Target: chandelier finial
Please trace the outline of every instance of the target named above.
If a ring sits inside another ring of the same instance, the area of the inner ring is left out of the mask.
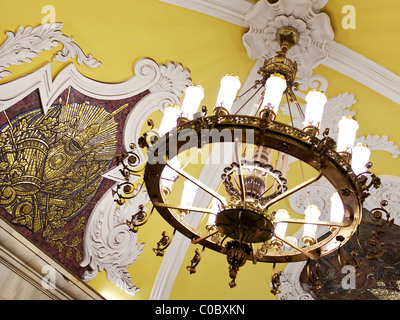
[[[300,36],[297,30],[291,27],[287,26],[283,27],[278,30],[276,35],[276,39],[280,46],[282,52],[287,53],[293,46],[297,45],[300,39]]]

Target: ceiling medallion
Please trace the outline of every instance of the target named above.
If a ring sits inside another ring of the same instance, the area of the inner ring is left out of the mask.
[[[157,133],[154,129],[154,123],[149,119],[150,130],[138,140],[139,147],[147,149],[147,163],[143,168],[133,143],[130,150],[116,159],[123,167],[121,172],[127,182],[119,184],[114,192],[118,204],[122,205],[138,194],[138,187],[130,182],[129,175],[141,173],[153,208],[148,215],[141,207],[128,223],[133,233],[146,222],[155,209],[174,229],[190,239],[193,243],[225,254],[229,265],[230,287],[235,287],[237,274],[246,261],[274,263],[271,293],[279,293],[279,273],[275,272],[275,264],[302,261],[311,261],[336,251],[340,261],[340,248],[354,235],[363,219],[363,202],[369,195],[369,189],[380,187],[380,179],[370,172],[369,149],[365,144],[354,145],[358,124],[353,117],[344,116],[339,123],[339,133],[337,142],[329,137],[329,129],[324,130],[321,140],[317,137],[323,112],[327,99],[323,92],[316,90],[309,92],[306,97],[307,106],[304,115],[294,93],[298,86],[296,82],[297,63],[287,58],[287,52],[299,42],[299,34],[293,27],[281,27],[275,36],[281,48],[276,56],[266,61],[259,71],[261,77],[248,91],[262,92],[255,116],[236,114],[231,114],[232,103],[245,95],[237,96],[241,81],[234,75],[228,73],[221,81],[221,86],[212,115],[208,116],[205,106],[197,113],[205,93],[200,85],[190,85],[185,92],[185,97],[180,108],[173,105],[167,107]],[[332,196],[330,218],[320,221],[321,213],[318,207],[308,202],[303,217],[292,212],[287,200],[289,196],[301,190],[306,192],[308,187],[323,177],[336,189]],[[210,163],[225,164],[218,186],[212,186],[194,176],[195,169],[205,164],[206,160]],[[291,125],[275,121],[283,95],[287,99],[290,115],[293,105],[303,116],[303,128],[295,128],[291,117]],[[173,239],[164,232],[154,251],[161,257]],[[184,219],[188,213],[204,215],[204,222],[195,228]],[[383,207],[384,201],[381,208],[374,209],[368,214],[389,221],[389,214]],[[314,289],[318,288],[319,273],[317,268],[309,271],[309,279]],[[197,250],[188,270],[193,274],[201,258],[201,253]],[[195,197],[201,195],[209,198],[208,206],[195,206]],[[300,168],[291,167],[289,172],[289,156],[299,160]],[[210,148],[221,150],[219,159],[211,159]],[[317,228],[326,228],[326,234],[317,238]],[[292,236],[303,226],[302,238],[298,239]]]

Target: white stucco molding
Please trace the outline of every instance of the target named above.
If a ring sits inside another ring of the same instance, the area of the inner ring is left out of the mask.
[[[63,62],[76,57],[78,64],[84,64],[92,68],[101,66],[101,62],[96,59],[90,54],[86,55],[80,47],[73,41],[73,37],[69,37],[61,33],[62,23],[50,23],[48,24],[42,24],[36,27],[26,26],[28,27],[20,26],[15,33],[8,31],[6,32],[7,38],[0,46],[0,79],[7,76],[11,75],[10,71],[5,69],[11,66],[26,63],[30,63],[34,57],[37,57],[40,52],[50,50],[62,43],[63,49],[57,52],[53,58],[53,61],[58,61]]]
[[[134,106],[125,120],[123,144],[128,151],[129,145],[137,142],[142,126],[150,115],[157,110],[163,111],[170,103],[179,105],[179,98],[185,89],[191,83],[190,71],[178,63],[170,62],[160,65],[150,58],[142,58],[135,63],[133,76],[125,81],[118,83],[105,83],[93,80],[81,74],[73,64],[66,66],[53,80],[51,74],[51,67],[50,63],[30,74],[4,84],[0,84],[0,111],[6,110],[38,88],[43,109],[45,113],[58,96],[70,86],[89,97],[102,100],[119,100],[132,97],[146,91],[150,92]],[[86,227],[84,238],[84,258],[80,266],[90,266],[92,271],[85,273],[83,280],[88,281],[94,278],[98,271],[106,270],[108,279],[129,294],[134,295],[139,289],[131,283],[132,279],[126,268],[130,266],[139,256],[142,251],[143,244],[137,244],[137,235],[129,230],[126,220],[130,220],[139,204],[145,205],[150,202],[144,187],[139,196],[128,204],[118,209],[110,191],[103,195],[91,214]],[[104,173],[103,177],[121,183],[118,166]],[[142,164],[147,160],[138,148],[139,156]],[[131,176],[135,180],[139,177]]]
[[[0,264],[11,271],[16,276],[12,279],[7,279],[8,283],[2,283],[3,288],[8,288],[9,291],[25,289],[17,286],[25,282],[29,287],[24,290],[31,291],[27,289],[35,288],[39,295],[54,300],[100,300],[104,298],[97,293],[68,271],[56,261],[42,251],[17,231],[6,221],[0,218]],[[43,286],[44,277],[48,274],[44,271],[51,267],[54,272],[53,287],[50,289]],[[24,297],[28,299],[36,299],[33,297]],[[19,277],[21,281],[17,280]]]
[[[353,79],[375,91],[388,98],[396,103],[400,104],[400,78],[398,75],[377,63],[354,51],[334,41],[333,41],[326,44],[325,48],[328,54],[327,58],[323,62],[323,64]]]
[[[248,0],[158,0],[160,1],[193,10],[206,14],[242,27],[248,27],[244,19],[244,15],[254,6],[254,1]]]
[[[73,64],[66,66],[53,81],[51,73],[51,64],[49,63],[32,73],[7,83],[0,85],[0,112],[5,110],[28,95],[35,90],[39,89],[41,104],[45,113],[51,105],[60,94],[66,89],[71,86],[87,96],[98,99],[109,100],[117,100],[131,97],[151,88],[160,80],[161,76],[160,68],[156,62],[150,59],[141,59],[134,65],[134,76],[123,82],[110,84],[96,81],[86,77],[79,72]]]
[[[137,244],[138,237],[136,233],[131,232],[126,222],[131,220],[132,215],[138,211],[138,206],[150,203],[146,189],[143,187],[136,197],[123,206],[117,208],[110,190],[103,196],[92,212],[86,228],[84,242],[84,259],[80,266],[90,266],[93,271],[84,273],[84,281],[90,281],[95,277],[98,271],[106,270],[108,279],[130,295],[135,295],[140,289],[135,286],[127,269],[140,255],[143,249],[144,243]],[[152,78],[156,76],[157,81],[152,81],[147,84],[149,94],[140,100],[131,111],[125,120],[123,144],[128,151],[129,145],[137,142],[143,125],[150,115],[157,110],[162,111],[170,104],[180,105],[179,97],[183,94],[184,89],[191,83],[190,71],[178,63],[170,62],[159,66],[149,59],[145,59],[138,62],[147,61],[140,70],[146,74],[152,74]],[[103,177],[121,183],[120,167],[116,166],[103,175]],[[146,158],[138,147],[136,152],[140,159],[141,164],[146,163]],[[132,176],[132,183],[140,178],[137,176]]]
[[[101,199],[94,208],[90,216],[85,230],[83,259],[80,264],[83,267],[89,266],[92,270],[84,272],[83,281],[89,281],[94,279],[99,271],[107,271],[107,279],[129,294],[134,295],[140,290],[132,282],[132,278],[127,269],[131,264],[135,262],[142,252],[144,243],[137,243],[138,237],[136,233],[130,231],[125,221],[130,221],[133,214],[137,213],[139,205],[144,205],[148,203],[147,194],[144,188],[141,193],[133,200],[122,206],[117,208],[110,189]]]
[[[281,0],[273,4],[270,3],[266,0],[260,0],[254,6],[245,16],[245,20],[249,27],[249,31],[243,35],[243,42],[248,54],[250,58],[267,60],[275,55],[281,49],[276,39],[276,35],[279,29],[283,27],[293,27],[299,34],[299,43],[288,52],[288,58],[297,62],[298,66],[297,76],[301,79],[311,78],[314,69],[328,56],[324,46],[329,42],[333,40],[334,35],[328,15],[315,9],[311,0],[302,0],[298,1],[288,0]]]

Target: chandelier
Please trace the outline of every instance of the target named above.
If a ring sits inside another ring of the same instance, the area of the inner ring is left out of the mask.
[[[329,136],[329,128],[320,134],[321,120],[327,99],[324,93],[318,90],[311,90],[306,96],[306,109],[303,113],[295,94],[298,86],[296,79],[297,63],[287,58],[287,52],[300,41],[298,32],[289,26],[278,30],[276,37],[281,49],[276,56],[266,61],[259,71],[260,77],[248,91],[237,97],[241,82],[234,74],[227,74],[223,79],[212,115],[208,116],[206,106],[197,113],[204,95],[202,87],[193,84],[186,89],[181,108],[171,104],[165,111],[157,133],[154,129],[154,123],[149,119],[150,128],[138,141],[138,145],[147,150],[147,162],[142,170],[137,170],[141,163],[134,143],[132,149],[116,159],[126,182],[118,185],[114,193],[117,203],[121,205],[138,194],[138,190],[145,186],[153,207],[148,215],[142,204],[127,224],[134,233],[147,221],[154,209],[177,231],[190,239],[194,243],[226,255],[229,266],[230,286],[235,287],[238,270],[246,261],[274,263],[285,263],[316,260],[339,249],[354,235],[363,218],[363,203],[372,187],[378,188],[381,180],[370,172],[370,151],[365,144],[354,144],[358,125],[353,117],[345,116],[340,120],[337,142]],[[322,220],[319,207],[307,201],[304,215],[300,218],[291,211],[287,203],[288,196],[303,190],[307,194],[307,187],[321,179],[326,179],[334,189],[331,199],[330,219]],[[207,181],[200,181],[190,168],[200,166],[198,159],[210,156],[210,148],[222,145],[231,146],[230,160],[222,169],[218,185],[209,185]],[[246,102],[232,115],[231,110],[233,103],[253,90],[253,97],[261,91],[260,102],[254,105],[252,115],[239,114]],[[290,114],[291,125],[275,121],[283,97],[285,97]],[[153,251],[161,257],[173,239],[164,232]],[[290,159],[299,160],[301,169],[294,176],[301,177],[300,182],[291,182],[288,176]],[[204,221],[195,227],[188,223],[184,217],[190,213],[204,215]],[[303,128],[294,128],[292,113],[293,105],[303,117]],[[202,251],[197,250],[188,269],[192,274],[200,260]],[[279,273],[272,272],[272,293],[279,293]],[[130,182],[130,175],[143,172],[143,184],[135,185]],[[290,225],[296,231],[303,225],[301,240],[286,234]],[[194,206],[195,195],[201,192],[208,205]],[[323,237],[317,237],[317,228],[329,229]],[[307,171],[313,173],[307,180],[303,172]],[[309,278],[318,278],[311,271]],[[385,211],[382,207],[374,211]]]

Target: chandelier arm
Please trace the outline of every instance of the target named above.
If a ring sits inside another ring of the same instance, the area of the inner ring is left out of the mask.
[[[196,244],[203,240],[207,239],[207,238],[211,237],[219,232],[219,230],[217,229],[201,237],[199,237],[196,239],[192,239],[191,243],[194,244]]]
[[[202,182],[185,171],[181,169],[176,168],[171,165],[169,161],[165,159],[166,161],[166,165],[173,170],[188,180],[189,180],[197,186],[214,197],[215,198],[216,198],[220,201],[223,206],[224,204],[224,197],[223,197],[212,189]]]
[[[263,192],[260,196],[260,198],[261,198],[271,190],[275,185],[275,181],[276,182],[275,180],[273,184],[272,183],[270,187]]]
[[[279,240],[291,247],[295,249],[303,254],[309,258],[315,260],[319,258],[319,255],[314,254],[308,251],[293,243],[275,234],[274,236]]]
[[[351,222],[344,223],[344,222],[341,223],[337,222],[323,221],[309,222],[303,219],[295,219],[289,218],[291,219],[284,219],[272,220],[273,225],[274,224],[279,223],[284,223],[303,224],[307,224],[325,226],[345,227],[347,227],[351,225]]]
[[[272,205],[287,197],[296,192],[319,180],[323,175],[321,171],[320,171],[318,175],[305,181],[293,188],[286,191],[267,202],[263,207],[263,210],[267,209]]]
[[[154,201],[154,206],[159,207],[167,208],[172,209],[182,210],[187,211],[199,212],[211,214],[215,214],[212,210],[205,208],[203,208],[190,206],[172,205],[174,204],[163,203],[156,201]]]

